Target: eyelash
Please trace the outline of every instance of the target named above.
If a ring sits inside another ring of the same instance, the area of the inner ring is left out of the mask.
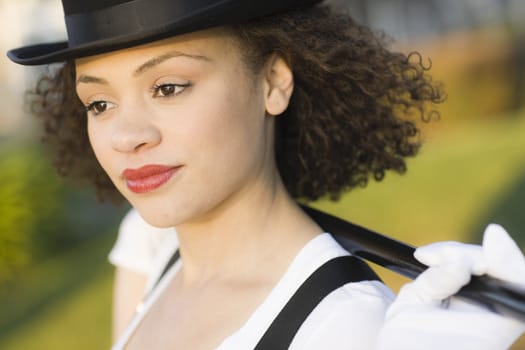
[[[151,93],[153,94],[153,97],[164,98],[171,98],[181,94],[184,90],[192,85],[191,83],[179,84],[170,83],[168,84],[158,84],[154,85],[151,89]],[[87,113],[91,113],[95,116],[99,115],[107,110],[107,104],[111,104],[111,102],[100,100],[99,100],[88,103],[85,107]],[[173,92],[163,95],[158,94],[165,88],[173,88]],[[103,111],[99,112],[95,111],[96,107],[100,105],[105,104],[106,106]],[[176,90],[179,89],[179,91]]]
[[[164,98],[168,98],[176,96],[182,93],[187,88],[191,86],[191,83],[179,84],[172,83],[168,83],[166,84],[162,84],[154,85],[151,90],[154,97]],[[159,91],[160,93],[163,88],[173,88],[174,91],[172,93],[164,95],[159,95]],[[176,90],[179,89],[179,91]]]

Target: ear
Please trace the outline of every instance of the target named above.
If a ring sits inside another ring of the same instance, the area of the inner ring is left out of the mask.
[[[294,86],[293,75],[292,71],[287,63],[280,55],[273,54],[267,63],[265,74],[265,102],[266,112],[270,115],[275,116],[284,112],[288,107]]]

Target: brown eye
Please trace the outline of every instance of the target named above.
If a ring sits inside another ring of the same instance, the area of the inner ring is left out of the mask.
[[[91,113],[94,115],[98,115],[107,111],[110,106],[111,103],[109,103],[106,101],[95,101],[91,103],[86,107],[86,112]]]
[[[105,111],[106,111],[107,107],[107,103],[103,101],[99,102],[97,102],[93,105],[93,109],[95,113],[101,113]]]
[[[163,96],[167,96],[171,95],[175,93],[175,85],[164,85],[160,87],[159,91]]]
[[[153,91],[153,92],[154,97],[163,97],[161,98],[171,97],[175,96],[183,92],[186,88],[190,86],[189,82],[186,84],[166,84],[158,85],[154,86]]]

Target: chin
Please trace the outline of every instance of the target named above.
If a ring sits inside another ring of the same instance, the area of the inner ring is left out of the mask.
[[[176,226],[182,221],[176,217],[178,216],[172,213],[167,213],[163,211],[148,210],[140,207],[141,206],[135,206],[135,208],[139,213],[142,218],[150,225],[159,228],[171,228]]]
[[[161,205],[155,201],[136,200],[131,203],[143,219],[145,221],[152,226],[160,228],[172,228],[186,221],[192,217],[191,211],[189,211],[187,207],[170,205],[166,201],[162,201]]]
[[[225,196],[215,196],[212,194],[205,196],[199,193],[190,197],[187,194],[174,191],[160,191],[154,193],[143,195],[137,195],[133,194],[128,196],[128,200],[132,205],[140,214],[146,222],[153,226],[160,228],[176,227],[185,223],[206,221],[209,214],[220,206]]]

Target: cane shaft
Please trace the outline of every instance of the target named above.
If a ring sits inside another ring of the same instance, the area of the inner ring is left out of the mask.
[[[380,234],[309,207],[303,206],[304,211],[327,232],[332,233],[338,242],[352,254],[366,260],[413,279],[423,272],[427,267],[415,259],[413,255],[415,248],[412,246]],[[456,294],[459,297],[482,304],[491,310],[505,316],[512,317],[525,322],[525,288],[511,283],[487,276],[478,277],[474,276],[469,284],[464,287]]]

